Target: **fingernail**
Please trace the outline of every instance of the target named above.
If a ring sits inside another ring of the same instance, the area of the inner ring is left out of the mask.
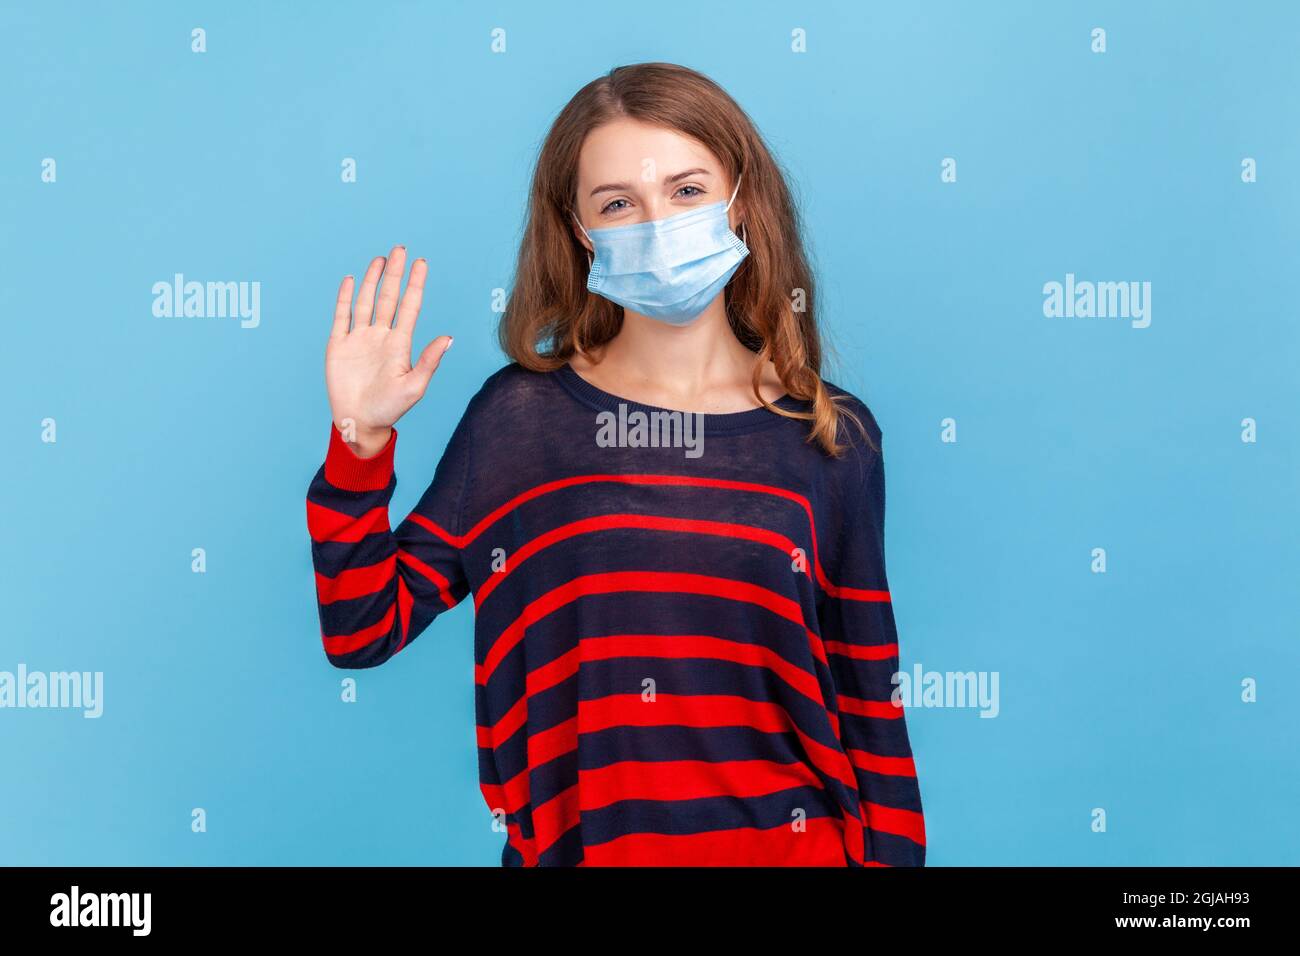
[[[454,342],[454,338],[449,338],[448,342],[444,349],[444,352],[450,350]]]

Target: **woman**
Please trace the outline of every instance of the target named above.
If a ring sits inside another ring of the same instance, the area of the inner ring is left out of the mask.
[[[397,420],[421,397],[452,340],[439,335],[411,365],[411,340],[428,266],[417,258],[399,301],[407,254],[401,245],[369,265],[353,306],[353,279],[342,281],[327,352],[326,379],[334,422],[326,460],[308,490],[308,510],[325,654],[339,668],[374,667],[405,649],[439,613],[474,595],[476,708],[482,793],[507,836],[504,865],[923,865],[925,848],[920,797],[902,710],[889,702],[899,655],[883,560],[884,489],[879,427],[864,403],[820,379],[821,350],[795,212],[780,171],[747,116],[722,89],[697,72],[664,63],[617,68],[581,89],[557,118],[539,154],[515,282],[499,334],[511,364],[492,375],[469,403],[417,508],[392,532],[388,520]]]

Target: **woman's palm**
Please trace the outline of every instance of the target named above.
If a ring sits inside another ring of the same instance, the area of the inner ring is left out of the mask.
[[[326,353],[326,382],[334,423],[345,430],[350,422],[359,435],[385,432],[423,396],[430,380],[452,339],[440,335],[425,349],[417,363],[412,364],[412,338],[427,275],[427,264],[422,258],[414,262],[404,295],[398,295],[405,264],[405,248],[398,246],[387,259],[379,257],[372,261],[361,283],[355,307],[352,302],[353,277],[345,277],[339,289],[333,325]]]

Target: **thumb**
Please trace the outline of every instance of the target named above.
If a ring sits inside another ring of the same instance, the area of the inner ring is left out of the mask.
[[[422,391],[426,388],[434,373],[439,366],[443,356],[451,347],[453,340],[451,336],[439,336],[425,347],[411,373],[415,376]]]

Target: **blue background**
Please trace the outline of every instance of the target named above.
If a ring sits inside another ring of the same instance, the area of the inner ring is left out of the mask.
[[[0,709],[0,862],[19,864],[498,864],[501,845],[476,784],[469,601],[387,667],[349,674],[330,667],[320,647],[303,499],[329,437],[322,357],[338,280],[399,241],[432,263],[417,348],[440,332],[457,338],[426,399],[403,421],[394,517],[414,506],[469,395],[504,361],[494,345],[493,289],[509,285],[531,165],[552,117],[581,85],[615,65],[653,59],[681,62],[717,78],[764,130],[801,200],[837,362],[828,377],[866,399],[884,428],[889,493],[888,559],[905,669],[999,672],[1002,713],[914,708],[909,713],[933,864],[1300,864],[1296,598],[1299,553],[1296,266],[1300,217],[1300,8],[1291,3],[645,4],[6,4],[0,14],[0,89],[6,103],[0,162],[0,252],[6,297],[0,390],[3,624],[0,669],[104,671],[105,713]],[[242,330],[234,319],[155,319],[151,286],[179,272],[199,281],[260,281],[261,327]],[[1152,281],[1152,323],[1043,317],[1043,282],[1079,279]],[[340,703],[340,679],[359,680],[359,703]],[[1091,548],[1107,548],[1109,573],[1090,573]],[[340,183],[342,158],[357,158],[359,182]],[[1258,444],[1239,440],[1243,417],[1259,421]],[[206,808],[208,832],[190,833],[191,808]],[[58,420],[57,445],[39,441],[43,418]],[[958,160],[958,182],[940,183],[942,158]],[[207,549],[207,574],[190,573],[193,547]],[[794,27],[808,30],[808,53],[789,51]],[[1242,679],[1258,680],[1259,702],[1240,702]],[[41,183],[42,158],[57,159],[58,183]],[[208,53],[190,52],[194,26],[207,29]],[[1245,156],[1258,160],[1259,182],[1240,181]],[[507,30],[507,53],[490,52],[492,28]],[[1095,26],[1108,30],[1108,52],[1090,52]],[[939,441],[945,417],[957,419],[958,443]],[[1107,810],[1107,833],[1090,831],[1092,808]]]

